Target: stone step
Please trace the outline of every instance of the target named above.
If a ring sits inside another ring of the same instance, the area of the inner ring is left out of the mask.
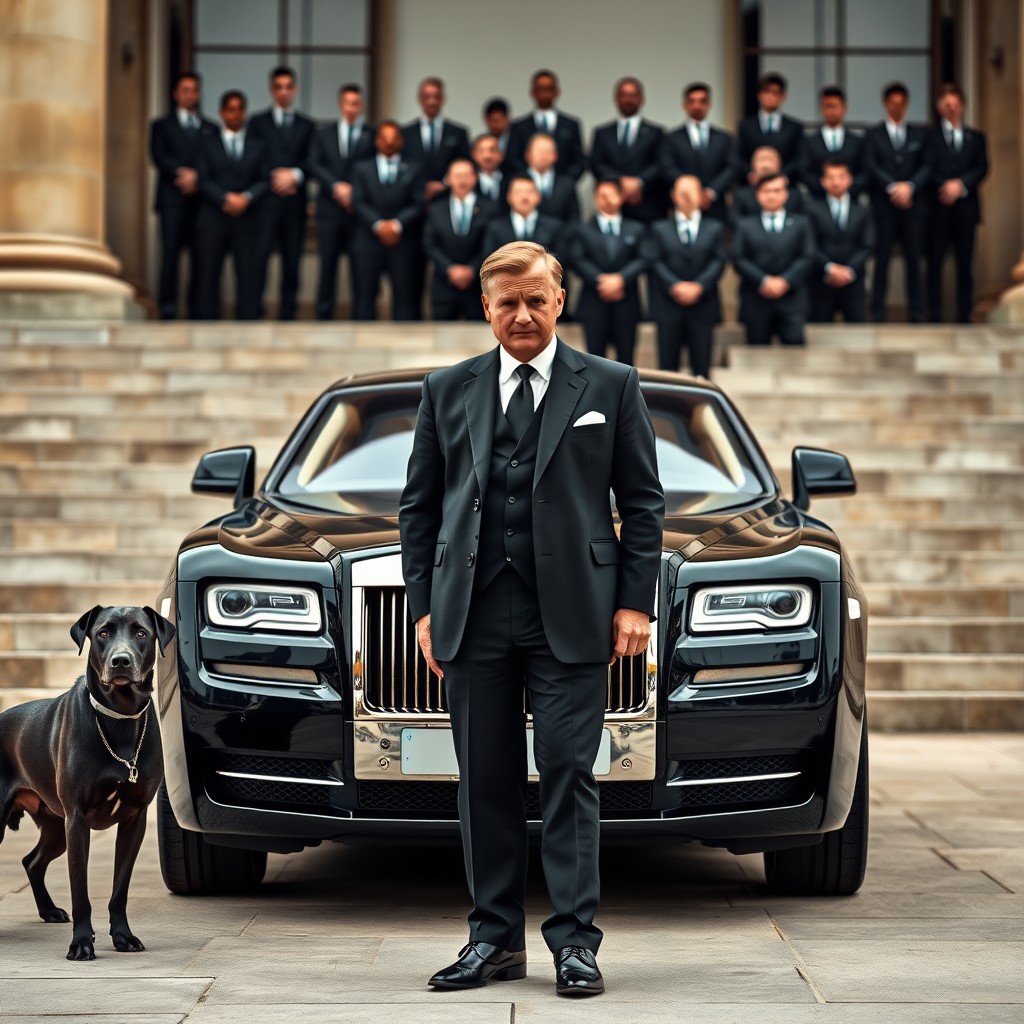
[[[890,524],[894,523],[917,524],[951,522],[971,523],[980,521],[983,514],[985,523],[996,524],[1015,521],[1024,516],[1024,492],[1020,495],[986,500],[983,505],[968,497],[936,498],[883,498],[861,495],[840,499],[823,498],[812,502],[812,511],[837,528],[843,526],[843,535],[848,524]]]
[[[1019,585],[1024,578],[1024,552],[907,552],[901,549],[878,548],[863,553],[851,552],[854,568],[859,579],[866,583],[931,584],[942,587],[960,583]]]
[[[906,441],[885,443],[856,441],[837,445],[838,449],[849,459],[854,470],[879,470],[909,468],[960,469],[978,470],[985,469],[1014,469],[1024,466],[1024,441],[983,441],[958,439],[933,443]],[[762,448],[772,464],[784,466],[789,463],[794,445],[790,442],[770,442],[761,437]]]
[[[45,465],[49,463],[88,462],[95,464],[127,466],[151,463],[187,464],[194,467],[200,456],[209,450],[205,441],[190,439],[141,442],[129,439],[86,442],[42,439],[34,440],[0,442],[0,465],[24,464]],[[281,446],[283,434],[271,437],[246,439],[257,449],[258,461],[266,465],[265,459],[273,456]]]
[[[185,415],[180,418],[113,415],[79,418],[73,415],[27,415],[0,412],[0,442],[32,440],[103,441],[131,439],[136,442],[174,440],[206,441],[209,450],[229,444],[246,443],[253,437],[286,437],[298,416],[261,416],[259,406],[250,404],[247,399],[239,399],[245,406],[239,415],[227,415],[227,406],[235,402],[226,400],[224,406],[207,416]]]
[[[166,395],[182,392],[211,391],[215,393],[255,389],[272,390],[286,386],[293,390],[304,389],[317,393],[336,379],[346,375],[343,369],[336,374],[326,374],[322,371],[312,371],[307,368],[291,372],[254,369],[223,371],[174,370],[164,371],[107,371],[5,368],[4,385],[8,393],[27,388],[72,388],[85,391],[129,390],[136,395],[149,393]],[[375,366],[380,368],[380,359]]]
[[[275,390],[239,388],[222,394],[191,392],[114,393],[103,390],[87,391],[75,388],[59,389],[38,389],[34,392],[0,394],[0,412],[5,418],[70,417],[85,423],[99,416],[116,416],[122,419],[163,418],[172,421],[218,418],[233,412],[244,414],[258,411],[262,417],[273,418],[280,423],[280,430],[287,430],[319,394],[321,389],[292,389],[283,380],[281,388]]]
[[[809,346],[802,349],[794,348],[786,356],[787,369],[793,373],[822,372],[856,375],[884,370],[894,374],[935,373],[988,373],[1024,370],[1024,355],[1019,348],[1011,345],[1005,348],[994,348],[982,351],[914,351],[878,349],[855,350]],[[778,370],[779,358],[775,351],[755,346],[732,346],[728,352],[728,370]]]
[[[871,729],[882,731],[1017,731],[1024,730],[1024,694],[998,691],[954,692],[935,689],[909,692],[871,690],[868,695],[868,716]]]
[[[63,616],[67,629],[83,613],[96,604],[107,606],[120,605],[147,606],[155,607],[162,585],[163,576],[160,581],[150,580],[111,580],[72,582],[61,581],[39,582],[28,578],[0,586],[0,614],[39,615],[57,614]]]
[[[1010,584],[944,584],[940,586],[907,584],[888,582],[871,582],[862,584],[868,600],[870,622],[874,622],[886,617],[943,616],[960,619],[972,616],[984,617],[997,616],[1024,617],[1024,581]]]
[[[789,417],[826,421],[821,428],[827,431],[827,420],[861,418],[876,421],[896,422],[915,419],[921,416],[955,418],[962,416],[1020,415],[1020,411],[1000,409],[1001,397],[979,392],[972,394],[940,394],[911,391],[896,393],[868,394],[849,389],[831,392],[823,390],[816,394],[791,394],[777,389],[771,392],[741,395],[726,390],[745,419],[756,427],[759,422],[770,422],[776,414],[784,410]]]
[[[0,653],[0,690],[11,688],[47,688],[51,693],[67,690],[86,669],[85,652],[79,656],[69,638],[70,653],[58,653],[44,650]]]
[[[0,584],[7,584],[30,579],[41,582],[118,580],[131,579],[139,581],[152,580],[155,588],[165,578],[176,550],[175,545],[162,550],[154,549],[137,550],[125,549],[114,552],[103,551],[94,553],[54,548],[45,553],[0,548]]]
[[[944,616],[922,617],[887,617],[875,614],[870,608],[869,639],[869,651],[873,654],[967,654],[990,655],[1005,654],[1024,655],[1024,617],[995,617],[953,618]]]
[[[857,483],[858,495],[904,497],[935,497],[940,498],[973,495],[982,503],[991,498],[1012,498],[1024,493],[1024,468],[992,469],[974,470],[970,468],[948,469],[906,468],[891,471],[872,469],[857,472],[854,466]],[[786,494],[792,494],[789,465],[775,464],[774,469]]]
[[[0,548],[15,549],[21,551],[49,551],[55,548],[84,551],[116,551],[128,548],[156,548],[160,550],[173,550],[180,544],[188,528],[172,521],[140,519],[108,519],[75,521],[56,519],[0,519]]]
[[[866,554],[877,548],[899,549],[909,553],[963,551],[1007,551],[1024,553],[1024,525],[999,521],[987,514],[989,510],[983,509],[986,514],[983,522],[956,523],[947,521],[922,523],[909,528],[905,523],[871,523],[857,524],[845,523],[837,530],[845,546],[855,554],[862,551]]]
[[[853,391],[871,397],[884,394],[902,395],[909,390],[916,394],[953,394],[962,395],[997,394],[1004,398],[1019,398],[1024,387],[1024,370],[966,374],[930,373],[895,373],[883,370],[855,374],[808,370],[797,372],[788,367],[773,369],[735,369],[727,367],[714,372],[715,382],[727,393],[739,399],[749,394],[829,394],[835,391]]]
[[[117,495],[116,503],[107,495],[90,491],[41,493],[29,494],[0,490],[0,507],[12,517],[21,519],[35,517],[79,521],[97,520],[110,516],[132,519],[164,519],[182,524],[183,533],[192,525],[198,525],[230,510],[231,502],[229,497],[194,495],[186,488],[178,493],[154,494],[125,493]]]
[[[868,653],[867,686],[871,691],[886,690],[912,691],[938,689],[949,691],[970,691],[975,690],[1024,692],[1024,655],[1012,653],[977,654],[973,653]]]
[[[53,698],[59,691],[43,687],[21,687],[17,688],[0,688],[0,712],[29,701],[46,698]]]

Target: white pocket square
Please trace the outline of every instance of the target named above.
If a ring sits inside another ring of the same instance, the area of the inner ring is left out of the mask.
[[[586,413],[573,423],[573,427],[605,423],[607,419],[603,413],[596,411],[591,411]]]

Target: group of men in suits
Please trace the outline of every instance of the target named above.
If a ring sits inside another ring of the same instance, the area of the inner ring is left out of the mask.
[[[973,300],[972,262],[981,183],[987,172],[985,137],[963,123],[964,97],[958,86],[943,86],[936,104],[941,124],[933,130],[907,121],[908,89],[894,82],[883,90],[884,119],[861,135],[846,127],[843,90],[830,86],[820,92],[821,127],[811,131],[783,112],[787,85],[783,76],[769,72],[758,82],[758,112],[742,121],[735,137],[710,124],[711,89],[693,82],[682,93],[685,122],[670,132],[643,118],[644,85],[632,76],[615,85],[616,118],[596,128],[586,155],[580,121],[559,110],[557,75],[542,69],[531,78],[532,112],[513,121],[506,101],[492,98],[483,109],[487,131],[476,137],[444,116],[445,83],[432,76],[418,86],[419,117],[408,123],[366,124],[361,88],[347,84],[338,92],[339,119],[319,127],[294,109],[297,83],[293,70],[279,66],[270,74],[271,107],[246,121],[245,96],[234,90],[221,97],[221,128],[199,115],[199,78],[181,75],[174,89],[175,110],[152,125],[152,153],[159,172],[156,206],[161,218],[163,258],[158,300],[162,317],[176,315],[178,254],[191,247],[194,266],[188,292],[188,316],[211,318],[220,315],[220,269],[229,250],[234,255],[238,318],[260,317],[269,255],[281,253],[279,318],[294,319],[310,181],[317,181],[316,230],[321,264],[315,315],[324,320],[335,316],[339,259],[347,254],[355,320],[374,318],[381,278],[389,276],[395,320],[419,319],[428,263],[435,267],[429,293],[434,318],[481,317],[478,266],[490,252],[511,240],[533,240],[559,253],[583,282],[576,311],[594,353],[614,344],[617,357],[630,362],[640,307],[638,279],[648,274],[650,314],[658,326],[662,366],[676,368],[681,346],[690,347],[690,368],[706,374],[710,358],[709,328],[721,317],[717,286],[729,242],[740,279],[740,314],[753,344],[777,334],[784,343],[801,343],[804,320],[865,319],[867,258],[874,257],[871,317],[883,321],[891,253],[897,243],[903,255],[909,320],[941,319],[941,263],[950,244],[957,260],[957,318],[968,320]],[[586,168],[595,176],[594,219],[581,226],[577,184]],[[927,244],[927,288],[922,290],[920,262]]]

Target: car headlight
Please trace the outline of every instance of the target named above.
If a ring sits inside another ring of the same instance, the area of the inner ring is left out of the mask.
[[[689,629],[691,633],[769,629],[786,629],[807,625],[813,609],[813,594],[811,588],[802,584],[774,583],[737,586],[719,586],[702,588],[696,591],[691,605]]]
[[[322,625],[320,602],[317,593],[312,588],[255,584],[244,582],[219,584],[209,587],[206,593],[206,610],[208,621],[216,625],[237,629],[266,629],[272,631],[320,632]]]

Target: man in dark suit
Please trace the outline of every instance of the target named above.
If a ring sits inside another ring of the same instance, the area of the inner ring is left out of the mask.
[[[317,128],[310,155],[310,169],[319,186],[316,210],[320,274],[316,302],[316,316],[318,320],[334,319],[337,287],[338,265],[341,255],[349,253],[355,220],[352,195],[351,175],[354,163],[374,156],[374,130],[363,118],[363,96],[361,87],[355,83],[341,86],[338,96],[339,120]],[[352,281],[352,271],[350,258],[349,274],[350,286]]]
[[[644,87],[636,77],[625,77],[616,84],[614,96],[619,115],[617,119],[597,127],[593,133],[590,154],[590,167],[595,180],[617,178],[620,184],[625,211],[629,218],[649,223],[662,215],[665,204],[659,160],[663,131],[661,127],[642,118],[641,112],[644,102]]]
[[[842,89],[835,85],[823,87],[820,94],[820,106],[823,122],[820,128],[804,135],[801,166],[801,180],[815,198],[822,199],[825,195],[821,182],[824,166],[827,160],[839,160],[848,167],[852,176],[851,194],[855,200],[866,188],[866,174],[863,167],[863,137],[850,131],[844,124],[847,106],[845,95]]]
[[[161,265],[157,297],[160,319],[173,319],[177,316],[180,256],[184,252],[189,252],[190,274],[187,295],[188,317],[193,320],[197,315],[197,291],[196,256],[194,248],[195,225],[199,204],[196,163],[200,137],[204,135],[217,135],[217,126],[200,115],[200,78],[193,72],[186,72],[178,76],[173,89],[174,111],[152,122],[150,133],[150,154],[158,173],[154,205],[160,221],[161,243]]]
[[[761,146],[770,146],[778,151],[782,160],[782,173],[795,185],[799,178],[804,130],[803,123],[781,112],[781,107],[785,100],[788,85],[785,77],[776,72],[768,72],[759,79],[757,96],[759,107],[757,113],[741,121],[737,137],[735,174],[739,180],[745,175],[754,151]]]
[[[479,268],[488,253],[484,248],[487,224],[497,210],[493,204],[479,198],[476,192],[477,177],[472,161],[460,158],[450,164],[447,175],[448,194],[437,198],[427,209],[424,237],[425,252],[435,265],[431,286],[431,310],[433,320],[458,320],[460,315],[469,320],[483,320],[483,312],[480,299]]]
[[[604,721],[609,663],[648,649],[662,545],[665,496],[658,476],[654,433],[634,368],[573,350],[554,334],[563,303],[560,263],[538,245],[517,243],[490,255],[481,268],[485,314],[500,344],[485,354],[426,375],[399,516],[403,570],[410,613],[429,669],[444,680],[460,777],[459,810],[470,894],[469,941],[455,962],[429,979],[434,988],[463,989],[526,976],[524,903],[528,853],[526,812],[527,748],[523,698],[529,694],[541,795],[542,856],[553,912],[540,928],[555,961],[558,995],[595,995],[605,989],[596,958],[603,932],[592,922],[598,905],[599,792],[593,771]],[[614,492],[621,527],[614,525],[608,492]]]
[[[868,129],[865,135],[864,158],[876,230],[876,247],[871,299],[872,319],[876,322],[885,322],[889,266],[893,244],[898,241],[903,252],[908,319],[916,323],[924,322],[921,292],[920,251],[926,202],[925,192],[931,176],[928,132],[925,127],[907,123],[906,118],[910,92],[902,82],[892,82],[882,91],[886,117],[882,122]]]
[[[501,157],[500,166],[502,170],[509,170],[506,158],[511,125],[510,110],[507,101],[499,97],[488,100],[483,109],[483,118],[486,128],[486,133],[496,141]]]
[[[729,213],[729,221],[733,228],[745,217],[759,214],[761,209],[756,192],[757,185],[765,175],[782,173],[780,154],[769,145],[758,148],[753,154],[746,184],[735,191]],[[785,207],[787,213],[802,213],[804,209],[803,199],[794,182],[790,185]]]
[[[468,130],[463,125],[447,120],[442,113],[445,101],[444,82],[438,77],[427,77],[420,84],[417,97],[422,112],[420,117],[401,127],[404,140],[403,156],[407,161],[419,165],[424,179],[424,201],[429,202],[446,189],[443,181],[451,161],[457,158],[468,158],[470,154]]]
[[[482,197],[503,210],[507,210],[506,193],[506,178],[502,168],[502,155],[497,141],[493,135],[483,133],[474,140],[472,150],[472,159],[477,171],[479,192]]]
[[[278,66],[270,72],[271,107],[250,119],[249,132],[262,141],[271,167],[270,192],[261,206],[261,233],[260,254],[263,278],[260,289],[262,295],[268,261],[275,245],[281,254],[281,278],[278,318],[282,320],[296,319],[300,263],[305,234],[307,194],[308,161],[315,128],[314,121],[293,109],[298,86],[295,73],[290,67]]]
[[[963,124],[965,97],[959,86],[947,83],[940,89],[936,104],[941,123],[931,133],[929,165],[934,189],[930,211],[931,232],[928,249],[928,300],[930,321],[937,323],[942,321],[942,266],[947,248],[952,243],[956,268],[956,319],[962,323],[970,323],[973,304],[973,263],[976,228],[981,219],[979,187],[989,171],[985,134]]]
[[[490,253],[510,242],[519,240],[534,241],[551,252],[560,245],[563,235],[563,223],[539,213],[540,194],[532,179],[526,175],[510,178],[506,194],[508,209],[507,213],[496,215],[488,225],[484,247],[486,252]]]
[[[725,199],[734,182],[733,139],[730,134],[709,124],[707,120],[711,105],[711,88],[705,82],[695,82],[686,86],[683,93],[683,106],[687,119],[680,127],[665,135],[660,148],[660,163],[663,182],[671,189],[680,176],[693,175],[700,180],[702,187],[700,206],[702,213],[717,220],[724,221],[727,217]]]
[[[821,185],[825,197],[811,202],[808,212],[816,240],[816,260],[811,276],[811,321],[831,323],[838,310],[846,322],[859,323],[865,320],[866,287],[865,282],[866,262],[874,248],[874,226],[870,211],[852,197],[853,176],[848,166],[837,157],[826,161],[822,171]]]
[[[396,121],[384,121],[378,126],[375,138],[376,156],[357,162],[352,171],[353,200],[356,222],[352,244],[352,265],[354,292],[354,320],[376,320],[376,301],[382,274],[386,271],[390,279],[393,303],[392,320],[413,321],[421,318],[420,235],[419,229],[422,216],[422,175],[418,165],[409,163],[402,158],[403,134]]]
[[[526,150],[527,175],[533,180],[541,196],[539,209],[541,214],[559,221],[566,226],[578,223],[580,215],[575,180],[557,171],[558,150],[554,138],[544,133],[537,133],[532,136]]]
[[[691,175],[678,177],[671,191],[675,214],[652,225],[645,245],[649,266],[651,316],[657,326],[660,369],[679,371],[680,351],[684,345],[688,348],[690,373],[710,378],[714,327],[721,321],[719,282],[726,265],[725,228],[721,221],[702,214],[700,206],[703,188],[699,178]]]
[[[642,249],[646,226],[640,221],[623,217],[624,199],[619,178],[613,177],[596,183],[594,192],[595,219],[577,228],[568,244],[568,259],[576,273],[584,280],[575,318],[582,323],[588,351],[595,355],[605,356],[609,345],[614,346],[618,361],[632,364],[637,326],[642,317],[638,282],[647,265]]]
[[[269,191],[269,167],[262,142],[246,129],[246,97],[235,89],[223,94],[220,102],[221,132],[201,136],[197,158],[197,179],[202,201],[197,217],[196,242],[198,290],[197,301],[199,318],[213,320],[221,318],[221,274],[226,254],[231,251],[234,263],[236,298],[236,320],[259,320],[261,275],[258,244],[260,233],[259,205],[265,200]]]
[[[773,334],[777,334],[783,345],[803,345],[807,306],[806,283],[814,261],[815,243],[810,223],[802,214],[789,214],[784,210],[789,185],[784,173],[765,176],[758,184],[757,193],[762,212],[739,221],[733,243],[733,262],[740,276],[740,317],[746,327],[748,345],[769,345]]]
[[[506,157],[511,171],[518,173],[526,170],[525,154],[530,139],[536,132],[544,132],[554,137],[559,153],[557,168],[560,173],[569,177],[574,181],[578,180],[585,168],[580,121],[555,109],[555,104],[560,94],[557,76],[549,70],[538,70],[531,78],[531,95],[536,107],[530,114],[511,123]]]

